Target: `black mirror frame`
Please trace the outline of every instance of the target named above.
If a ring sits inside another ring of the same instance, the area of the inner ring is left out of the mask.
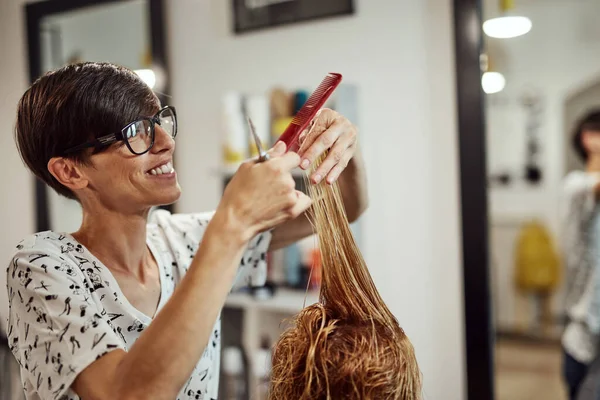
[[[42,74],[41,67],[41,54],[40,25],[43,18],[50,15],[98,5],[129,1],[130,0],[53,0],[26,4],[24,8],[26,20],[29,75],[29,80],[31,84]],[[165,8],[165,0],[146,0],[148,4],[149,32],[150,36],[153,65],[160,69],[166,81],[160,90],[164,93],[169,93],[169,71],[167,59]],[[50,216],[48,190],[52,190],[45,183],[35,178],[35,195],[36,201],[35,210],[36,232],[52,230]],[[166,104],[166,98],[163,94],[157,93],[162,104]],[[173,206],[164,206],[168,210],[172,211]]]
[[[458,136],[460,167],[463,273],[466,364],[466,392],[468,400],[492,400],[494,396],[494,333],[492,319],[489,274],[488,215],[484,97],[481,85],[481,74],[480,59],[483,43],[482,20],[482,4],[480,0],[453,0],[458,121]]]

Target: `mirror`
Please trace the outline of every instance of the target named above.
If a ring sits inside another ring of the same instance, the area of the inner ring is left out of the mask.
[[[163,93],[168,91],[167,87],[162,4],[162,0],[133,0],[119,1],[88,0],[82,1],[42,2],[27,5],[28,32],[30,72],[32,82],[39,76],[48,71],[70,63],[85,61],[107,61],[122,65],[135,71],[154,90],[163,102]],[[71,232],[77,230],[81,222],[81,208],[77,202],[60,196],[37,180],[36,185],[37,232],[50,229],[62,232]]]
[[[99,61],[110,60],[135,70],[146,69],[150,67],[150,39],[148,34],[147,5],[145,0],[133,0],[126,2],[92,6],[82,9],[64,12],[43,17],[41,21],[42,61],[42,70],[46,71],[60,67],[66,64],[82,61]]]
[[[571,286],[573,275],[568,270],[584,268],[582,262],[573,259],[582,256],[574,246],[585,246],[590,215],[582,213],[582,205],[574,205],[565,183],[574,171],[579,175],[589,168],[572,147],[573,133],[579,120],[592,109],[600,110],[600,31],[596,19],[600,12],[598,1],[557,1],[517,0],[513,2],[489,0],[483,2],[484,49],[482,87],[485,93],[489,260],[492,320],[495,338],[495,398],[499,400],[543,399],[548,400],[564,400],[569,398],[563,375],[564,350],[585,365],[596,356],[585,340],[564,333],[570,327],[567,295],[579,290]],[[499,28],[500,18],[507,15],[523,17],[521,23],[514,20]],[[588,327],[578,326],[577,336]],[[570,231],[575,224],[577,233]]]

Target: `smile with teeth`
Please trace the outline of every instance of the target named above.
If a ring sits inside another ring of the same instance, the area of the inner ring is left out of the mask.
[[[152,175],[156,175],[169,174],[174,172],[174,170],[171,162],[167,162],[167,163],[155,168],[154,168],[147,172]]]

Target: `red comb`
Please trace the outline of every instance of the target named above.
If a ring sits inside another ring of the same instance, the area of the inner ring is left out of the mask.
[[[342,80],[342,75],[338,73],[329,73],[317,88],[311,95],[292,120],[290,124],[279,138],[279,140],[285,143],[288,151],[297,151],[299,148],[298,137],[306,128]]]

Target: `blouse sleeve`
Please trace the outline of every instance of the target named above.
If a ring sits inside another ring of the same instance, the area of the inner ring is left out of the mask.
[[[20,245],[7,271],[7,285],[9,300],[8,336],[11,350],[20,365],[21,376],[26,389],[34,392],[42,399],[57,399],[66,394],[77,375],[90,364],[110,351],[117,349],[125,349],[124,345],[113,330],[104,310],[100,309],[90,298],[91,294],[83,274],[77,265],[61,257],[59,250],[29,248],[25,249]]]
[[[215,212],[188,214],[172,214],[165,210],[157,210],[152,215],[151,222],[157,224],[164,233],[167,242],[175,254],[179,266],[186,270],[189,266],[199,247],[206,229]],[[234,288],[246,285],[255,286],[261,286],[265,284],[267,277],[267,254],[271,238],[271,232],[264,232],[254,237],[249,243],[241,259],[236,278],[233,285]]]

